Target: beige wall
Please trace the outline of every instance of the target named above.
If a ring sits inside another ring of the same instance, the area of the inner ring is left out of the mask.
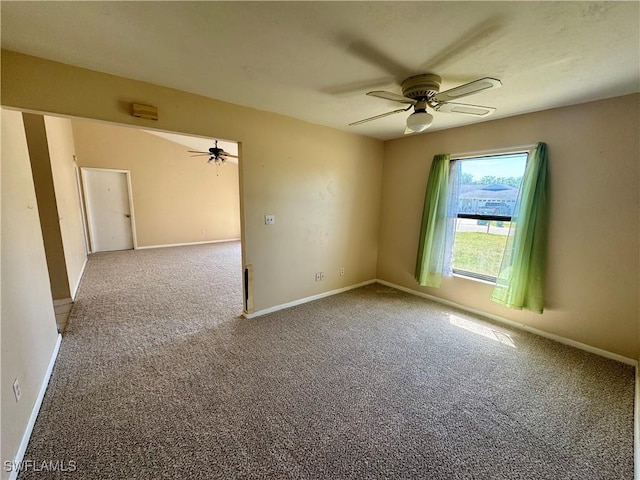
[[[138,247],[240,238],[239,184],[238,165],[231,163],[218,167],[207,164],[207,157],[191,157],[187,147],[137,129],[81,120],[73,120],[73,129],[78,162],[81,167],[93,167],[130,170]]]
[[[23,118],[34,185],[38,204],[38,208],[52,294],[54,300],[69,299],[71,296],[61,232],[50,157],[46,131],[43,116],[25,113]]]
[[[638,358],[638,333],[640,316],[638,263],[640,250],[639,199],[640,191],[639,94],[551,110],[390,141],[385,144],[383,195],[379,249],[378,278],[499,316],[554,334],[632,358]],[[427,177],[433,156],[439,153],[459,153],[533,144],[538,141],[547,142],[549,150],[550,212],[548,273],[546,291],[547,307],[542,315],[507,309],[490,301],[492,286],[458,277],[448,278],[440,289],[419,287],[413,277]]]
[[[1,178],[1,235],[2,239],[1,252],[1,332],[1,457],[3,461],[14,459],[37,397],[57,340],[57,332],[38,212],[22,117],[20,113],[2,109]],[[19,379],[22,391],[20,402],[15,401],[12,385],[15,378]],[[8,478],[8,473],[2,468],[2,478]]]
[[[74,161],[75,149],[70,120],[56,117],[45,116],[44,118],[56,200],[65,261],[71,295],[74,297],[87,259],[81,209]]]
[[[240,166],[243,251],[245,264],[252,264],[254,275],[254,309],[258,310],[375,278],[383,149],[383,142],[281,116],[124,78],[104,74],[6,51],[2,51],[2,104],[18,108],[101,120],[216,138],[225,138],[241,142],[241,162]],[[159,107],[160,118],[156,123],[130,116],[130,102],[149,104]],[[264,214],[276,214],[276,225],[264,226]],[[314,273],[323,270],[327,276],[325,282],[314,282]],[[339,276],[339,267],[345,267],[345,276]]]

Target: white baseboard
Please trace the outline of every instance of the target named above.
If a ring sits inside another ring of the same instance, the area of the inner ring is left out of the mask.
[[[341,293],[367,285],[377,282],[374,280],[369,280],[364,282],[341,288],[325,292],[315,295],[303,298],[290,302],[254,312],[250,313],[243,312],[243,316],[248,319],[250,319],[271,313],[288,308],[313,301]]]
[[[379,279],[376,282],[405,292],[414,295],[456,308],[494,321],[550,339],[591,353],[637,367],[639,361],[620,355],[589,345],[541,330],[492,314],[469,307],[431,295]]]
[[[166,248],[171,247],[186,246],[206,244],[220,243],[240,241],[240,238],[233,238],[229,239],[215,240],[206,241],[192,242],[169,244],[155,245],[143,246],[139,246],[135,247],[136,250],[145,249]]]
[[[35,402],[27,425],[17,452],[15,456],[13,465],[20,465],[24,457],[38,414],[40,410],[45,393],[57,358],[62,338],[61,334],[58,334],[55,346],[53,351],[38,394]],[[12,469],[8,480],[16,480],[19,472]]]
[[[636,366],[635,377],[635,387],[634,410],[634,480],[640,480],[640,378],[638,365]]]
[[[85,256],[85,259],[82,267],[80,273],[71,293],[72,299],[75,300],[78,288],[79,288],[80,283],[85,271],[88,261],[88,256]]]

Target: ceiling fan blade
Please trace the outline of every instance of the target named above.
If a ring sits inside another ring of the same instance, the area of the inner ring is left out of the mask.
[[[399,109],[389,112],[371,117],[355,122],[349,124],[348,126],[353,126],[362,124],[371,121],[388,116],[394,114],[398,113],[405,112],[410,108],[411,108],[411,105],[405,109]]]
[[[484,90],[498,88],[502,86],[501,81],[494,78],[486,77],[439,93],[434,96],[433,100],[440,102],[446,102],[477,93]]]
[[[365,93],[366,95],[375,97],[385,99],[402,103],[407,103],[412,105],[416,103],[416,101],[402,95],[390,92],[384,91],[373,91]]]
[[[448,102],[438,104],[433,107],[438,112],[467,114],[466,115],[485,117],[495,112],[496,108],[492,107],[471,105],[467,104],[452,103]]]
[[[220,156],[234,158],[238,158],[238,156],[236,155],[231,154],[224,152],[222,152],[218,155]]]
[[[212,154],[208,153],[197,153],[199,154],[191,155],[190,156],[190,157],[205,156],[209,156]]]
[[[209,154],[209,152],[199,151],[194,151],[188,150],[188,153],[205,154]]]

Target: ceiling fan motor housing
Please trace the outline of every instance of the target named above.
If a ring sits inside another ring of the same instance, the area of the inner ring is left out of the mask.
[[[426,100],[439,93],[441,82],[441,77],[434,74],[422,74],[420,75],[412,76],[403,81],[401,85],[402,91],[404,96],[417,101],[422,100]]]

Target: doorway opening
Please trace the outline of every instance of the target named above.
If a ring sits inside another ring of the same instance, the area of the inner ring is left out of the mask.
[[[217,140],[174,133],[162,132],[83,119],[67,118],[36,114],[28,114],[41,117],[51,155],[48,189],[56,194],[49,196],[48,204],[53,207],[51,217],[59,221],[59,242],[46,253],[65,259],[68,273],[64,278],[69,291],[64,300],[65,306],[73,301],[90,254],[118,250],[137,250],[225,242],[237,242],[238,261],[237,282],[244,286],[242,266],[239,160],[209,165],[207,157],[193,156],[188,150],[208,150]],[[239,155],[239,143],[218,139],[218,146],[234,155]],[[241,292],[234,301],[240,313],[246,306],[246,300]],[[51,293],[55,304],[62,302]]]

